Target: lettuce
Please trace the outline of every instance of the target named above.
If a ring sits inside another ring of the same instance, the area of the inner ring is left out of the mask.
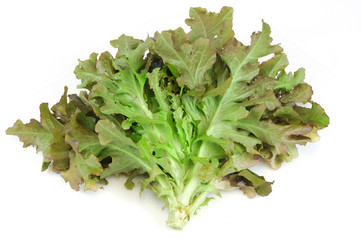
[[[272,191],[273,184],[249,169],[255,165],[266,164],[275,169],[298,156],[296,146],[317,141],[319,137],[317,131],[328,126],[329,119],[320,105],[311,100],[313,92],[311,86],[304,82],[306,69],[300,68],[295,73],[285,71],[288,64],[287,57],[279,45],[272,45],[270,26],[262,21],[262,31],[251,34],[251,45],[244,45],[235,38],[232,28],[233,8],[225,7],[218,13],[208,12],[202,8],[190,8],[190,18],[185,20],[191,29],[187,34],[182,28],[159,32],[143,41],[124,35],[110,42],[112,46],[118,49],[114,58],[108,51],[101,54],[92,53],[88,60],[80,61],[74,72],[80,83],[79,88],[85,89],[78,94],[68,95],[66,86],[61,100],[49,109],[47,102],[40,105],[40,121],[32,119],[27,125],[18,120],[6,133],[12,135],[17,135],[26,147],[32,145],[44,154],[43,170],[50,169],[60,174],[73,189],[97,190],[105,184],[108,176],[124,174],[128,176],[125,186],[131,190],[134,186],[133,179],[138,176],[143,178],[141,190],[150,189],[161,199],[169,210],[168,226],[181,229],[201,206],[208,204],[211,194],[220,196],[220,190],[240,189],[247,197],[266,196]],[[268,56],[268,60],[261,62],[260,59]],[[306,107],[308,102],[312,107]]]

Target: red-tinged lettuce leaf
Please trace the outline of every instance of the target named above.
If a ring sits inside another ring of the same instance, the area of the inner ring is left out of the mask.
[[[70,106],[69,105],[67,100],[68,98],[67,94],[68,90],[68,89],[65,85],[64,90],[64,92],[60,99],[58,103],[57,103],[51,107],[51,111],[54,113],[55,117],[64,121],[68,120],[65,118],[70,115],[70,112],[74,109],[69,109]]]
[[[48,153],[48,157],[52,160],[53,160],[52,169],[57,172],[66,171],[69,167],[70,162],[69,157],[69,151],[71,150],[71,146],[65,142],[65,138],[64,137],[61,133],[59,128],[55,128],[52,133],[53,137],[53,140],[50,146],[50,149]]]
[[[37,120],[31,119],[29,123],[25,124],[18,120],[14,123],[13,127],[7,129],[5,134],[12,135],[17,135],[20,141],[24,143],[23,147],[27,147],[31,145],[36,147],[37,152],[41,151],[44,155],[43,165],[42,169],[43,171],[47,169],[49,164],[51,160],[46,156],[50,150],[50,143],[53,138],[52,133],[43,128],[41,124]]]
[[[275,95],[273,91],[267,91],[263,93],[265,94],[259,95],[258,96],[256,95],[251,97],[247,100],[241,103],[241,106],[246,107],[248,107],[258,105],[265,104],[267,109],[271,111],[272,111],[281,106],[281,104]]]
[[[291,72],[287,74],[285,71],[281,71],[281,72],[277,78],[278,79],[278,83],[276,87],[275,85],[275,90],[282,89],[288,92],[294,88],[297,85],[301,83],[304,83],[305,75],[305,69],[303,68],[299,68],[293,75]]]
[[[77,149],[77,151],[82,152],[87,152],[95,155],[96,156],[105,148],[100,142],[98,136],[95,132],[91,130],[85,125],[80,124],[79,118],[80,119],[88,118],[82,114],[78,109],[73,116],[70,122],[71,126],[71,131],[68,135],[68,141],[70,141],[70,143],[68,144],[76,143]],[[73,149],[74,147],[76,145],[73,145]]]
[[[243,191],[246,196],[250,198],[254,198],[256,195],[256,193],[261,196],[266,196],[270,194],[272,190],[272,186],[273,182],[268,182],[263,178],[265,177],[260,176],[253,172],[247,169],[248,170],[243,170],[238,173],[227,176],[228,181],[230,181],[231,185],[237,187],[238,187]],[[244,185],[240,185],[238,184],[243,183]]]
[[[320,129],[327,127],[329,124],[329,118],[326,114],[323,108],[318,104],[312,101],[312,105],[311,109],[309,108],[302,107],[298,106],[294,107],[294,109],[298,114],[302,116],[303,121],[307,123]]]
[[[88,60],[82,61],[79,60],[79,65],[75,68],[74,73],[77,78],[81,80],[81,84],[77,87],[81,88],[85,88],[89,90],[91,89],[93,85],[99,82],[110,82],[110,79],[115,70],[112,65],[113,59],[112,55],[108,52],[103,52],[98,59],[98,54],[94,53],[91,54]]]
[[[301,122],[302,120],[302,118],[292,107],[288,106],[283,106],[285,107],[278,108],[273,114],[276,119],[278,119],[275,121],[282,123],[286,122],[288,124],[297,124]]]
[[[140,68],[145,65],[145,61],[143,58],[145,53],[149,46],[149,39],[144,40],[146,41],[139,40],[129,36],[123,35],[117,39],[110,42],[112,46],[118,48],[118,51],[116,55],[114,64],[117,69],[121,68],[122,69],[130,67],[133,72],[138,72]]]
[[[237,125],[237,120],[244,118],[248,115],[247,107],[265,103],[261,100],[265,100],[267,105],[271,109],[273,109],[280,104],[271,91],[277,82],[271,78],[261,77],[256,79],[250,84],[242,82],[233,85],[228,89],[226,94],[222,98],[218,97],[215,98],[207,97],[203,99],[203,104],[199,103],[201,110],[204,114],[195,114],[199,110],[187,107],[191,105],[186,104],[186,111],[197,120],[201,120],[201,124],[199,124],[199,134],[206,129],[206,134],[218,138],[230,139],[231,140],[241,144],[246,147],[248,151],[255,154],[258,153],[255,145],[263,143],[258,139],[253,137],[247,132],[241,129]],[[268,101],[264,95],[268,93]]]
[[[301,83],[297,85],[289,92],[281,96],[280,101],[283,103],[293,102],[296,103],[302,103],[304,104],[311,101],[311,98],[313,94],[313,90],[312,90],[311,86],[305,83]]]
[[[259,58],[266,56],[273,53],[276,54],[280,53],[284,50],[278,45],[270,45],[272,39],[270,36],[270,29],[269,25],[264,22],[263,23],[261,32],[254,33],[251,37],[251,45],[249,46],[244,45],[235,39],[233,41],[229,41],[224,48],[220,53],[221,57],[228,66],[230,70],[234,82],[243,81],[249,81],[252,80],[244,76],[244,67],[249,64],[256,63]],[[252,69],[258,73],[259,71],[258,64],[253,64]]]
[[[90,190],[95,191],[102,187],[97,184],[100,178],[96,177],[102,175],[103,169],[98,159],[95,155],[90,154],[87,156],[83,156],[80,152],[69,152],[70,161],[70,165],[68,170],[62,172],[61,175],[64,178],[65,182],[69,182],[70,186],[77,191],[80,189],[81,184],[85,183],[84,190]]]
[[[74,100],[67,101],[67,87],[64,87],[64,93],[59,102],[52,107],[53,113],[49,112],[48,104],[44,103],[40,105],[40,122],[33,119],[27,124],[23,124],[19,119],[13,127],[7,130],[7,134],[18,135],[20,140],[24,142],[24,147],[31,145],[36,146],[37,150],[42,152],[44,157],[43,170],[47,169],[50,164],[51,168],[54,172],[62,173],[67,172],[72,165],[69,155],[74,150],[78,151],[80,146],[81,151],[88,152],[100,152],[101,150],[95,150],[95,146],[90,140],[92,135],[94,136],[93,141],[103,148],[100,144],[98,139],[96,133],[91,131],[94,127],[96,121],[94,117],[84,115],[89,113],[91,109],[77,97],[72,96]],[[78,109],[77,106],[81,106],[85,113]]]
[[[213,65],[216,59],[216,52],[209,44],[209,40],[204,38],[200,38],[193,42],[185,42],[178,47],[178,43],[174,42],[173,33],[165,31],[158,35],[154,47],[154,51],[160,56],[161,56],[164,62],[174,65],[178,69],[181,74],[177,80],[180,85],[185,85],[191,90],[198,90],[202,94],[205,90],[205,85],[210,83],[206,79],[205,74]]]
[[[110,43],[113,47],[118,48],[117,55],[116,53],[116,58],[121,58],[124,56],[128,58],[132,55],[133,51],[143,42],[142,40],[134,39],[133,37],[129,36],[127,36],[123,34],[118,39],[114,40],[113,39]]]
[[[58,121],[55,117],[50,111],[48,105],[48,103],[42,103],[40,106],[40,122],[43,128],[49,132],[51,132],[56,128],[62,128],[63,126],[63,124]]]
[[[265,104],[254,107],[246,118],[237,121],[237,126],[242,129],[246,130],[252,133],[257,137],[266,143],[270,145],[275,147],[277,154],[287,154],[287,143],[301,143],[308,138],[303,136],[312,131],[312,127],[305,125],[278,125],[273,123],[269,121],[268,122],[260,120],[265,110],[266,107]]]
[[[233,9],[230,7],[223,7],[219,13],[207,12],[207,10],[203,8],[190,8],[189,14],[190,18],[185,20],[186,24],[190,26],[191,30],[188,34],[189,40],[194,41],[200,38],[206,38],[210,39],[210,42],[215,48],[220,49],[229,39],[233,38],[234,34],[232,29]]]
[[[261,159],[259,156],[259,154],[255,154],[249,153],[245,147],[239,144],[235,144],[235,150],[234,154],[231,155],[228,161],[225,161],[221,168],[221,172],[220,175],[222,176],[226,176],[230,174],[237,173],[241,171],[249,168],[261,163]]]
[[[88,103],[90,102],[85,100],[87,100],[87,97],[83,96],[86,95],[86,94],[84,91],[79,93],[79,96],[75,94],[72,94],[68,95],[69,100],[68,109],[71,109],[71,111],[69,111],[68,116],[70,116],[78,109],[82,112],[86,114],[94,116],[98,116],[97,112],[92,108],[93,106]]]
[[[17,135],[20,141],[24,143],[23,147],[27,147],[31,145],[36,147],[37,152],[42,151],[44,158],[42,170],[46,170],[51,161],[48,155],[51,148],[51,144],[53,141],[53,131],[58,128],[62,129],[63,125],[55,118],[49,110],[47,102],[40,105],[40,122],[33,119],[27,124],[22,123],[20,120],[16,121],[13,127],[7,129],[5,134],[12,135]]]
[[[286,54],[282,53],[278,53],[280,54],[277,54],[272,58],[260,64],[260,74],[264,76],[268,76],[274,78],[278,75],[280,71],[285,69],[288,65],[289,63]]]
[[[262,31],[251,35],[251,46],[246,46],[234,39],[228,42],[224,48],[219,54],[230,70],[230,74],[232,77],[232,82],[224,93],[222,98],[212,98],[208,97],[203,99],[204,105],[201,110],[205,113],[205,117],[198,118],[201,120],[206,119],[204,127],[200,124],[202,128],[199,132],[202,134],[205,128],[207,135],[211,135],[217,137],[227,138],[245,145],[249,150],[255,152],[254,147],[258,142],[253,140],[253,145],[248,143],[251,138],[244,134],[244,132],[239,132],[236,123],[238,119],[246,118],[248,112],[245,107],[262,103],[266,100],[270,109],[274,109],[280,105],[272,92],[270,92],[276,84],[275,80],[268,81],[267,77],[261,78],[249,87],[249,83],[259,74],[259,66],[257,60],[272,53],[279,53],[283,50],[277,45],[271,45],[270,30],[269,26],[264,22]],[[269,94],[262,100],[261,98],[250,100],[251,102],[243,107],[242,102],[256,93],[259,97],[266,92],[265,88],[269,83],[262,86],[261,82],[268,82],[272,84],[272,87],[268,89]],[[186,110],[192,116],[196,116],[191,108],[186,103]]]

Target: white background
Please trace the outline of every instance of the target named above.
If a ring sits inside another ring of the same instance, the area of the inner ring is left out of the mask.
[[[0,1],[0,66],[1,70],[0,167],[1,190],[0,201],[0,239],[151,239],[217,239],[222,238],[253,239],[361,239],[361,200],[360,113],[361,81],[360,77],[361,35],[361,2],[357,0],[351,1],[193,1],[105,1]],[[320,132],[321,138],[319,142],[299,148],[300,156],[291,163],[284,164],[280,170],[259,169],[259,173],[265,175],[268,180],[275,180],[272,193],[267,197],[248,199],[240,192],[224,192],[222,198],[217,198],[193,217],[181,232],[166,227],[167,210],[161,210],[163,204],[148,190],[139,198],[139,187],[129,192],[123,185],[124,179],[110,179],[110,184],[98,192],[75,192],[56,174],[40,171],[42,158],[33,148],[23,149],[17,137],[5,136],[4,131],[19,118],[27,123],[32,118],[39,118],[38,105],[43,102],[55,103],[59,99],[65,85],[69,86],[71,94],[76,92],[77,81],[72,73],[78,58],[86,59],[91,52],[114,51],[108,42],[124,33],[142,39],[158,30],[174,29],[181,26],[188,30],[184,22],[190,6],[199,6],[218,12],[223,5],[233,6],[234,10],[234,30],[238,39],[248,45],[251,32],[261,29],[261,18],[270,24],[275,44],[280,42],[291,63],[286,70],[293,71],[300,67],[306,67],[306,81],[313,86],[315,100],[323,106],[331,119],[330,127]]]

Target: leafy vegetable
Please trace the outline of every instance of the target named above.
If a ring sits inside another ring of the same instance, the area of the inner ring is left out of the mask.
[[[88,60],[80,61],[74,72],[81,83],[78,87],[86,90],[69,96],[66,88],[59,102],[50,108],[46,102],[40,105],[40,122],[33,119],[26,125],[19,120],[8,130],[6,134],[17,135],[25,147],[32,145],[44,155],[43,170],[49,168],[58,173],[77,191],[84,183],[84,190],[96,190],[106,183],[106,178],[112,175],[125,174],[129,176],[126,186],[130,190],[134,185],[132,179],[137,176],[143,176],[142,191],[149,188],[164,202],[169,211],[168,225],[180,230],[197,210],[209,202],[211,193],[220,196],[219,190],[241,189],[250,199],[257,195],[266,196],[271,192],[272,183],[250,170],[255,165],[264,163],[275,169],[298,156],[296,144],[304,145],[318,140],[317,131],[329,125],[329,119],[321,106],[311,100],[313,92],[310,85],[304,82],[306,72],[302,67],[294,73],[286,72],[288,61],[280,45],[272,45],[270,26],[262,21],[262,31],[251,34],[251,45],[245,45],[237,40],[232,29],[233,8],[223,7],[220,13],[213,13],[201,8],[190,8],[190,18],[185,21],[192,29],[186,34],[182,28],[159,32],[143,41],[123,35],[110,43],[119,50],[114,58],[108,51],[101,54],[92,53]],[[268,60],[260,63],[260,58],[272,55]],[[311,103],[311,108],[304,107],[306,103]]]

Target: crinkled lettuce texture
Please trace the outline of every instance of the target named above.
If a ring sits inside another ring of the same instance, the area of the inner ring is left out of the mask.
[[[78,94],[68,95],[66,86],[60,101],[49,109],[47,102],[40,105],[40,121],[32,119],[27,125],[18,120],[6,133],[17,135],[26,147],[32,145],[44,155],[43,170],[50,169],[60,174],[73,189],[96,190],[106,183],[106,178],[113,175],[125,174],[129,177],[125,184],[128,189],[134,188],[133,178],[141,175],[144,179],[140,190],[150,189],[164,202],[169,211],[168,225],[180,230],[198,208],[207,204],[211,193],[220,196],[219,190],[241,189],[250,199],[258,195],[265,196],[271,193],[271,183],[249,169],[253,166],[264,163],[275,169],[297,157],[297,146],[319,140],[317,131],[328,126],[329,119],[320,105],[312,101],[313,88],[305,82],[305,69],[301,68],[293,73],[285,71],[289,61],[280,45],[272,44],[269,25],[262,21],[262,30],[251,35],[250,45],[245,45],[237,40],[232,29],[233,8],[225,7],[218,13],[208,12],[202,8],[190,8],[190,17],[185,22],[192,29],[187,34],[182,28],[159,32],[143,41],[124,35],[110,42],[118,51],[114,57],[108,51],[101,54],[92,53],[88,59],[80,61],[74,72],[81,83],[78,88],[85,89]],[[265,56],[270,56],[267,61],[259,62]],[[312,107],[305,107],[307,102]]]

